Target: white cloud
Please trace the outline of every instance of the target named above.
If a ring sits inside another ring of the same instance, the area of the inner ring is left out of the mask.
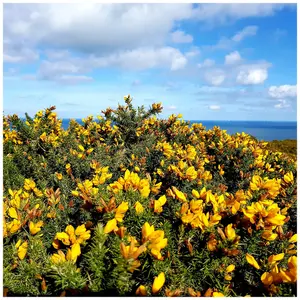
[[[164,45],[173,27],[175,22],[190,18],[194,10],[193,4],[104,4],[80,3],[82,4],[5,4],[4,9],[4,37],[14,41],[19,40],[25,36],[29,44],[34,45],[40,44],[57,47],[64,49],[70,49],[87,53],[107,53],[113,50],[128,49],[151,46],[158,47]]]
[[[248,17],[255,17],[272,15],[284,6],[279,4],[202,4],[194,5],[190,3],[182,4],[98,4],[94,3],[68,4],[47,4],[4,4],[4,38],[14,41],[18,41],[26,36],[26,41],[31,45],[43,44],[49,47],[54,46],[55,48],[70,49],[87,53],[108,53],[114,50],[127,49],[150,46],[159,47],[165,46],[166,41],[175,24],[183,20],[192,19],[207,23],[216,24]],[[193,38],[178,30],[174,37],[179,41],[190,42]]]
[[[287,102],[287,101],[283,99],[279,99],[278,101],[279,103],[273,106],[276,108],[281,109],[290,107],[290,106]]]
[[[268,72],[266,68],[252,68],[254,69],[242,70],[237,74],[236,82],[243,85],[255,85],[263,83],[268,77]]]
[[[276,11],[283,9],[284,6],[281,4],[268,4],[254,3],[248,4],[244,3],[238,4],[229,4],[203,4],[199,6],[196,13],[195,13],[198,19],[203,20],[211,24],[221,24],[232,21],[244,18],[253,17],[269,16],[274,15]]]
[[[211,59],[206,59],[202,62],[204,63],[199,63],[198,66],[200,68],[206,68],[211,67],[215,65],[215,61]]]
[[[193,47],[189,50],[191,51],[186,52],[185,55],[187,57],[194,57],[200,55],[200,51],[198,47]]]
[[[245,37],[249,36],[253,36],[256,35],[258,28],[257,26],[248,26],[244,28],[244,29],[240,31],[232,37],[232,40],[236,42],[238,42],[242,41]]]
[[[297,85],[283,85],[279,86],[273,86],[269,87],[268,94],[271,98],[280,99],[290,98],[294,98],[297,97]]]
[[[80,57],[67,57],[63,60],[49,61],[42,61],[38,71],[38,78],[40,79],[57,81],[57,79],[64,75],[81,74],[86,73],[96,69],[110,67],[116,67],[128,70],[141,70],[155,68],[167,68],[172,71],[175,71],[184,68],[187,62],[187,58],[177,49],[170,47],[164,47],[160,48],[139,48],[132,50],[124,51],[105,56],[97,57],[98,56]]]
[[[225,56],[225,64],[228,65],[232,65],[237,63],[241,61],[242,60],[240,55],[238,51],[235,51]]]
[[[186,57],[178,50],[174,48],[170,47],[163,47],[161,48],[140,48],[128,51],[121,52],[117,54],[113,54],[105,57],[95,58],[91,60],[92,64],[96,67],[117,66],[125,69],[136,70],[140,70],[152,68],[160,68],[164,67],[174,71],[184,68],[187,62]]]
[[[210,104],[209,109],[214,110],[220,110],[221,107],[217,105],[211,105]]]
[[[186,32],[180,31],[182,30],[177,30],[171,34],[172,41],[175,43],[189,43],[193,42],[193,36],[185,33]]]
[[[16,43],[12,43],[9,41],[4,41],[3,46],[3,59],[4,63],[29,63],[35,61],[39,59],[39,54],[35,51],[29,48],[25,45],[23,43],[19,43],[18,40]]]
[[[204,76],[205,81],[215,86],[221,85],[224,82],[225,78],[225,72],[223,70],[219,69],[214,69],[216,70],[207,71]]]

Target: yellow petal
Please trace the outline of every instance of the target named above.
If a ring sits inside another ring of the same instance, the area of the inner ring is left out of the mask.
[[[142,229],[142,233],[143,239],[147,239],[149,235],[153,233],[154,232],[154,228],[153,224],[151,227],[150,225],[147,221],[143,226]]]
[[[232,264],[230,265],[226,268],[226,272],[229,272],[227,273],[234,271],[235,269],[235,265]]]
[[[136,295],[141,296],[147,296],[147,294],[146,287],[144,285],[140,285],[136,291]]]
[[[260,267],[257,262],[253,256],[247,253],[246,255],[246,259],[248,263],[257,269],[260,269]]]
[[[55,237],[55,239],[61,240],[65,245],[70,245],[69,235],[68,234],[64,232],[59,232],[61,233],[57,233]]]
[[[141,203],[139,202],[140,201],[136,202],[134,206],[137,214],[139,214],[143,213],[144,209]]]
[[[262,274],[261,279],[262,283],[265,285],[271,285],[273,282],[273,277],[271,273],[266,272]]]
[[[16,249],[18,249],[22,242],[21,239],[19,239],[15,246]]]
[[[27,252],[28,245],[28,242],[26,241],[19,247],[18,252],[18,256],[22,261],[25,257]]]
[[[72,245],[71,248],[72,260],[76,260],[77,258],[81,253],[80,244],[78,243],[76,243]]]
[[[10,208],[9,208],[8,212],[10,217],[16,219],[18,219],[18,215],[16,209],[12,207]]]
[[[75,234],[78,236],[83,234],[87,231],[86,230],[85,224],[81,224],[83,225],[78,226],[75,231]]]
[[[234,240],[236,236],[235,230],[231,227],[234,225],[230,224],[225,228],[225,233],[229,241],[230,240]]]
[[[289,243],[296,243],[297,241],[297,234],[295,234],[289,239]]]
[[[66,261],[65,254],[60,250],[58,250],[58,253],[52,255],[51,257],[51,261],[55,264],[56,264]]]
[[[111,232],[115,229],[116,229],[117,225],[117,223],[116,219],[111,219],[113,220],[108,221],[104,229],[104,233],[107,234]]]
[[[155,277],[152,287],[152,292],[153,294],[157,294],[163,286],[165,282],[165,275],[162,271],[157,277]]]
[[[212,298],[213,297],[225,297],[224,294],[223,294],[219,292],[213,292]]]

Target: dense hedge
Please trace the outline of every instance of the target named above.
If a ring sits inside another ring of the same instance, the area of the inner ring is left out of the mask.
[[[266,150],[266,143],[256,141],[248,135],[243,133],[231,136],[217,127],[207,131],[201,124],[190,124],[182,120],[180,115],[172,115],[166,120],[157,119],[155,115],[161,112],[163,106],[154,103],[147,111],[144,107],[134,108],[130,96],[126,96],[124,105],[114,110],[109,108],[94,120],[92,116],[83,120],[83,126],[71,120],[68,130],[63,130],[53,107],[39,112],[32,119],[27,115],[25,121],[16,116],[4,116],[4,201],[4,247],[3,262],[4,294],[10,296],[106,295],[210,296],[295,296],[297,275],[296,240],[296,163],[279,153]]]

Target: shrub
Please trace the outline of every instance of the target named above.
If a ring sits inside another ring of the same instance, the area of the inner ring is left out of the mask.
[[[103,111],[103,115],[84,119],[82,125],[72,120],[67,130],[62,130],[62,120],[58,119],[53,107],[40,111],[32,118],[21,119],[16,115],[4,117],[4,238],[3,273],[5,294],[11,296],[74,296],[79,295],[132,296],[136,295],[183,296],[296,296],[297,265],[296,248],[296,162],[275,151],[265,149],[268,143],[257,141],[245,133],[229,135],[218,127],[208,130],[200,124],[190,124],[182,120],[180,115],[172,115],[165,121],[156,117],[162,110],[161,104],[153,104],[148,110],[144,107],[134,108],[130,96],[125,96],[125,105]]]

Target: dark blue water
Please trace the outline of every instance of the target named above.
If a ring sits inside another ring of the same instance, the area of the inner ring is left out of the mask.
[[[200,123],[208,129],[212,129],[214,126],[218,126],[223,130],[227,130],[227,134],[232,134],[244,132],[253,136],[260,140],[270,141],[275,140],[293,139],[297,139],[297,122],[256,121],[207,121],[191,120],[190,123]],[[63,119],[62,125],[64,129],[68,129],[70,119]],[[82,119],[75,119],[78,123],[82,124]]]

